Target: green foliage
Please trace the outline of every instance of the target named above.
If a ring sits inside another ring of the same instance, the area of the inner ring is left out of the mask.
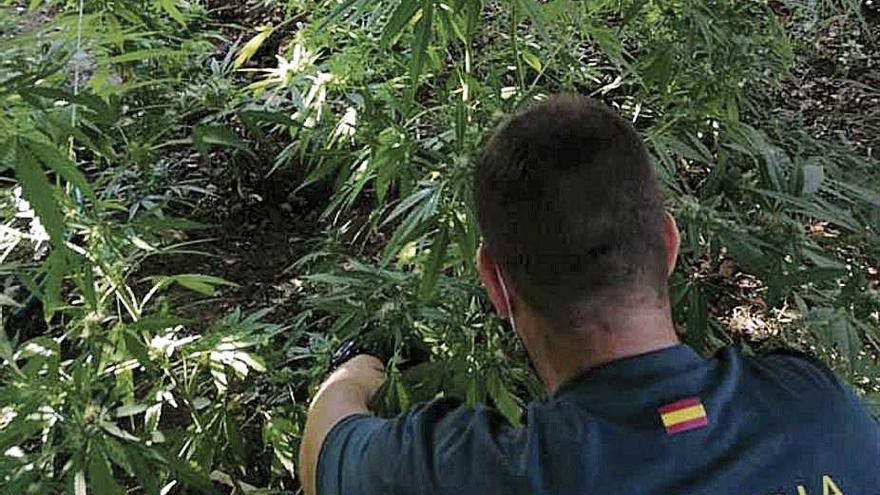
[[[170,274],[137,280],[137,270],[147,257],[175,252],[174,238],[199,223],[174,219],[163,211],[172,204],[162,184],[155,184],[149,166],[163,140],[186,131],[187,115],[175,109],[174,95],[183,89],[176,81],[189,69],[181,57],[203,57],[199,35],[182,44],[173,35],[196,9],[183,13],[175,2],[160,1],[153,10],[117,2],[112,5],[86,2],[82,19],[75,9],[4,42],[0,129],[5,164],[14,168],[15,187],[3,191],[4,211],[24,212],[25,223],[10,216],[5,226],[17,232],[4,257],[36,248],[31,262],[24,258],[16,273],[28,290],[25,303],[43,307],[43,315],[17,328],[4,323],[0,398],[0,475],[5,490],[28,492],[123,493],[136,484],[147,494],[172,489],[217,493],[209,475],[227,471],[238,477],[235,467],[245,462],[239,425],[241,384],[251,372],[265,372],[266,365],[254,349],[265,344],[280,328],[262,322],[265,312],[244,315],[235,310],[198,333],[169,307],[162,295],[172,283],[208,295],[228,281],[204,274]],[[199,144],[247,148],[214,125],[201,132]],[[134,184],[120,187],[134,173]]]
[[[315,177],[334,177],[337,192],[324,217],[342,226],[361,220],[351,242],[369,244],[371,236],[384,235],[381,256],[372,258],[380,272],[392,262],[423,280],[399,299],[419,300],[430,309],[447,302],[429,298],[435,286],[453,278],[472,280],[476,235],[469,203],[469,160],[500,113],[510,111],[549,91],[577,91],[598,96],[627,114],[643,130],[669,194],[669,202],[685,233],[681,271],[675,276],[676,317],[690,329],[687,340],[704,351],[735,338],[709,312],[709,301],[718,299],[717,282],[698,268],[730,260],[759,282],[754,298],[776,309],[800,305],[803,318],[778,335],[786,341],[815,328],[803,323],[811,312],[853,307],[843,302],[855,292],[875,301],[877,288],[866,283],[867,258],[854,265],[848,245],[864,255],[877,250],[875,199],[869,190],[879,182],[872,160],[851,155],[842,162],[835,143],[820,143],[803,136],[793,140],[761,106],[779,87],[794,57],[777,17],[761,2],[553,2],[545,5],[527,1],[489,5],[461,0],[437,9],[433,2],[401,1],[382,6],[391,15],[378,18],[355,1],[339,5],[324,22],[321,35],[306,30],[295,39],[309,50],[329,54],[303,70],[337,83],[326,91],[325,108],[352,108],[359,119],[348,140],[337,140],[329,122],[297,137],[324,142],[324,150],[311,155]],[[876,376],[876,346],[867,354],[839,352],[844,339],[825,345],[832,363],[851,367],[858,360],[866,375]],[[350,81],[334,59],[384,57],[393,59]],[[876,317],[864,318],[849,310],[837,309],[841,318],[865,330],[859,334],[868,345],[878,338]],[[841,229],[843,236],[809,236],[808,227],[819,223]],[[345,312],[338,320],[358,326],[364,322]],[[315,86],[315,77],[303,81],[302,93]],[[364,222],[363,202],[373,205]]]
[[[7,170],[0,201],[4,222],[0,261],[9,288],[0,299],[0,483],[11,492],[223,492],[248,488],[290,489],[306,396],[322,377],[337,341],[355,334],[391,350],[390,377],[375,402],[386,415],[441,394],[494,404],[512,422],[520,421],[522,403],[543,393],[512,333],[494,317],[476,282],[474,259],[479,240],[470,200],[471,159],[501,116],[555,91],[577,91],[602,99],[632,120],[644,134],[683,236],[681,262],[671,281],[675,316],[690,343],[705,352],[727,343],[758,347],[752,336],[729,331],[739,311],[760,311],[773,342],[810,347],[877,404],[880,300],[876,278],[880,223],[880,177],[876,160],[856,154],[843,143],[815,139],[767,111],[795,58],[786,31],[765,2],[732,0],[626,1],[351,0],[289,2],[284,22],[245,29],[242,43],[225,43],[209,12],[194,2],[88,1],[53,4],[53,16],[39,16],[41,1],[22,14],[0,6],[0,89],[0,169]],[[190,269],[145,271],[148,261],[176,253],[195,255],[185,235],[198,235],[203,223],[178,216],[198,200],[199,188],[178,183],[167,164],[194,156],[225,173],[268,162],[268,182],[280,168],[303,172],[301,188],[330,187],[310,252],[296,263],[299,313],[279,327],[269,311],[233,311],[195,322],[185,301],[221,294],[235,283]],[[817,2],[798,23],[850,13],[850,2]],[[15,327],[7,323],[29,307],[38,307],[31,324]],[[277,37],[284,38],[273,62],[267,49]]]

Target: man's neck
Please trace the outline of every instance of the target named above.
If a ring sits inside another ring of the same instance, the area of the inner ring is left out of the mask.
[[[536,327],[543,322],[528,321],[524,339],[536,369],[548,390],[552,393],[563,383],[586,370],[617,360],[678,345],[680,341],[675,331],[668,303],[661,306],[649,305],[628,308],[613,314],[586,311],[579,319],[582,323],[568,332]]]

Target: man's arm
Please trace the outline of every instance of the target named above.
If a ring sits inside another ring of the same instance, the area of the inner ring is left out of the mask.
[[[316,495],[316,476],[318,459],[324,440],[333,427],[345,417],[355,414],[369,414],[368,403],[372,396],[378,389],[384,380],[384,366],[377,358],[367,355],[359,355],[345,363],[330,375],[319,388],[312,401],[309,410],[300,449],[300,480],[306,495]]]

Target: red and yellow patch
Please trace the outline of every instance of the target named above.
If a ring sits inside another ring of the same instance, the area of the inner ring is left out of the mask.
[[[699,428],[708,425],[708,415],[702,403],[698,397],[690,397],[664,406],[659,409],[660,416],[663,424],[666,429],[667,434],[674,434]]]

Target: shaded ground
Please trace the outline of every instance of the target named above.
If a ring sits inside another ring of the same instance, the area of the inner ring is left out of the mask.
[[[310,249],[306,240],[313,235],[318,216],[327,199],[319,185],[309,190],[310,195],[294,193],[302,181],[293,170],[279,170],[266,178],[272,162],[230,166],[231,160],[225,156],[213,156],[207,160],[189,156],[190,166],[173,171],[181,180],[196,181],[209,193],[200,197],[192,209],[168,213],[211,225],[210,229],[193,231],[192,239],[210,239],[208,243],[193,246],[205,255],[172,255],[151,258],[142,268],[142,275],[196,273],[217,276],[236,283],[238,287],[220,287],[215,297],[208,297],[177,287],[172,288],[170,293],[176,313],[192,321],[190,328],[198,333],[236,307],[248,312],[269,307],[273,310],[262,320],[281,325],[290,324],[293,315],[299,311],[296,275],[291,265]],[[301,381],[292,387],[283,363],[275,363],[280,367],[269,373],[256,374],[239,401],[249,417],[239,427],[244,440],[242,447],[247,453],[247,473],[241,473],[244,480],[256,486],[269,484],[273,452],[262,440],[263,411],[294,401],[306,401],[308,393]],[[189,416],[182,409],[162,420],[179,425],[189,424]],[[295,490],[297,484],[289,475],[275,480],[289,490]],[[192,166],[193,159],[202,161],[197,167]],[[175,163],[184,164],[187,159],[178,159]]]
[[[309,250],[307,244],[309,238],[314,236],[318,215],[327,198],[294,194],[301,181],[290,170],[279,170],[268,177],[264,176],[272,164],[257,164],[252,170],[230,173],[215,159],[216,164],[210,167],[202,186],[211,193],[199,199],[194,210],[185,213],[187,218],[211,225],[208,230],[195,231],[196,236],[211,239],[208,243],[196,247],[203,255],[180,254],[156,258],[144,268],[144,272],[165,274],[198,273],[220,277],[235,283],[238,287],[222,287],[216,297],[206,298],[181,290],[174,291],[175,297],[186,301],[178,306],[201,327],[237,307],[250,311],[262,308],[274,308],[266,320],[284,325],[297,310],[296,293],[299,285],[292,264]]]
[[[201,328],[237,306],[247,311],[272,307],[272,312],[264,320],[284,325],[297,310],[298,281],[291,265],[308,251],[307,240],[315,237],[320,211],[327,203],[329,195],[319,184],[299,194],[295,192],[302,182],[304,170],[281,168],[268,175],[276,152],[287,143],[276,143],[279,148],[257,150],[260,162],[244,164],[220,153],[207,158],[193,156],[170,161],[180,164],[189,162],[190,167],[179,165],[170,172],[178,179],[192,181],[209,193],[197,198],[193,209],[171,213],[210,225],[208,230],[195,231],[193,238],[211,239],[208,243],[197,246],[207,256],[175,255],[152,259],[143,269],[143,273],[198,273],[220,277],[235,283],[238,287],[219,287],[216,297],[208,298],[182,290],[173,290],[173,297],[185,303],[174,305]],[[221,54],[247,41],[256,26],[281,24],[285,19],[285,7],[254,0],[235,3],[210,1],[206,5],[213,21],[221,25],[225,40],[218,43],[216,53]],[[274,53],[280,53],[294,28],[279,30],[265,41],[248,66],[274,66]]]

